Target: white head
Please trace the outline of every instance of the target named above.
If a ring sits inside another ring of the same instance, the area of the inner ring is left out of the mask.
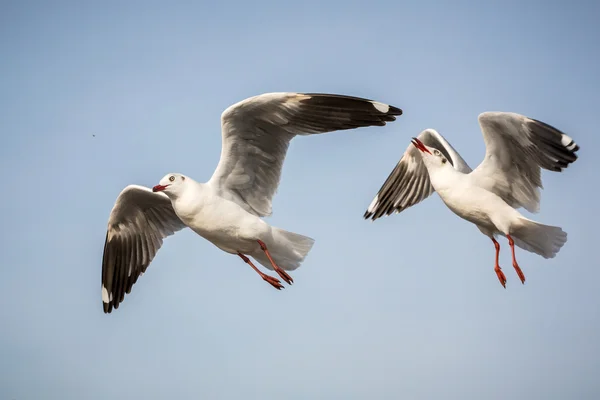
[[[154,192],[163,192],[170,198],[177,198],[183,191],[191,179],[179,173],[171,173],[166,175],[160,180],[159,184],[153,187],[152,190]]]
[[[446,157],[442,152],[435,148],[427,146],[421,141],[417,138],[412,137],[411,143],[419,150],[420,150],[423,161],[429,172],[430,173],[448,169],[454,171],[454,168],[452,164]]]

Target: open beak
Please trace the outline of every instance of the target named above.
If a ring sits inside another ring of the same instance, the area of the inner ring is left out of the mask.
[[[426,152],[430,154],[432,154],[418,138],[413,137],[411,141],[412,144],[418,149],[422,152]]]
[[[160,192],[165,190],[169,185],[157,185],[152,188],[153,193],[154,192]]]

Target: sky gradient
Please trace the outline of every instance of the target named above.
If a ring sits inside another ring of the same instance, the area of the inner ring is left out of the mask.
[[[0,4],[0,169],[3,173],[0,288],[4,301],[0,314],[0,399],[368,399],[596,399],[600,397],[600,272],[597,254],[598,196],[598,111],[600,107],[599,2],[499,1],[398,1],[206,2],[110,1],[101,2],[43,1],[6,1]],[[115,313],[103,315],[100,291],[101,260],[108,216],[118,194],[127,184],[155,185],[167,172],[181,172],[203,182],[211,177],[221,152],[220,114],[228,106],[247,97],[270,91],[331,92],[365,97],[402,107],[404,115],[390,125],[293,139],[268,223],[317,240],[302,267],[293,273],[294,285],[278,293],[238,258],[224,253],[187,229],[167,239],[148,270]],[[522,286],[511,266],[509,246],[501,240],[501,263],[509,281],[503,290],[493,270],[494,246],[472,225],[452,214],[435,195],[405,212],[369,223],[361,216],[413,137],[426,128],[435,128],[447,138],[473,168],[481,161],[485,148],[476,117],[482,111],[514,111],[544,121],[572,136],[580,146],[579,159],[561,174],[544,172],[541,212],[529,217],[568,231],[568,242],[554,260],[517,250],[517,257],[528,281]]]

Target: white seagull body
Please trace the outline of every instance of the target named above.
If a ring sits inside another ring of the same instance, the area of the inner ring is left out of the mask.
[[[446,205],[458,216],[475,224],[483,234],[491,238],[496,248],[495,270],[501,284],[505,287],[506,278],[498,264],[499,244],[494,237],[498,234],[507,237],[512,252],[513,266],[524,284],[525,278],[515,258],[514,245],[547,258],[553,258],[567,240],[567,235],[561,228],[540,224],[524,217],[515,208],[523,207],[531,212],[539,211],[541,180],[541,168],[559,172],[577,159],[576,151],[580,148],[571,138],[550,125],[515,113],[499,112],[486,112],[479,115],[479,121],[486,146],[486,155],[481,164],[473,170],[468,165],[447,141],[434,129],[427,129],[414,139],[364,214],[365,218],[375,220],[382,216],[401,211],[424,200],[435,190]]]
[[[270,226],[260,218],[271,214],[272,198],[279,184],[282,167],[290,141],[297,135],[308,135],[371,126],[383,126],[403,113],[398,108],[375,101],[342,95],[307,93],[268,93],[246,99],[226,109],[221,116],[223,142],[220,162],[208,183],[199,183],[182,174],[168,174],[152,189],[135,185],[128,186],[119,195],[109,217],[102,267],[102,299],[104,312],[109,313],[118,307],[137,280],[144,272],[161,246],[164,238],[187,226],[225,252],[238,255],[266,281],[279,290],[283,287],[280,280],[260,272],[247,256],[253,257],[262,265],[277,272],[289,285],[294,281],[285,271],[298,268],[315,242],[311,238]]]

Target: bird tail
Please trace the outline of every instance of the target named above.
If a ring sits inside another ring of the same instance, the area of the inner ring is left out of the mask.
[[[511,235],[516,245],[521,248],[528,251],[533,252],[545,258],[554,258],[567,240],[567,233],[563,231],[560,227],[546,225],[538,223],[524,217],[519,217],[519,222],[513,226]]]
[[[314,243],[312,238],[277,228],[272,227],[272,240],[267,245],[269,252],[278,266],[285,270],[295,270],[300,266],[311,249]],[[264,252],[260,251],[253,255],[254,258],[267,268],[272,270],[273,268],[269,260]]]

